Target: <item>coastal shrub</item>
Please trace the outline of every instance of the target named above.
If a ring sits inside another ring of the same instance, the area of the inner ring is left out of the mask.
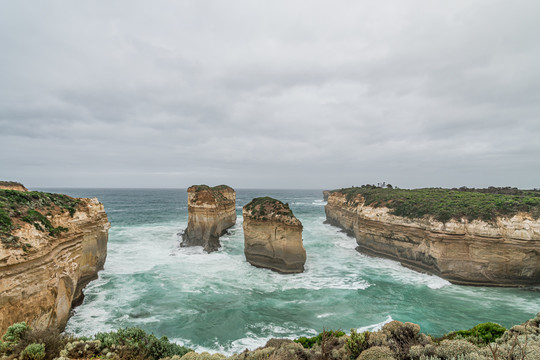
[[[442,340],[438,345],[435,351],[435,355],[444,360],[451,360],[459,356],[467,356],[471,357],[477,353],[477,347],[473,344],[468,341],[462,339],[452,340]]]
[[[507,329],[500,325],[492,322],[488,322],[479,324],[468,330],[461,330],[450,333],[444,336],[449,339],[461,338],[477,344],[487,344],[493,342],[499,338],[504,334]]]
[[[366,205],[374,207],[388,207],[393,215],[411,218],[421,218],[425,216],[431,216],[440,221],[445,222],[451,219],[459,220],[464,218],[470,221],[477,219],[487,221],[492,221],[498,216],[512,216],[520,212],[527,212],[535,218],[540,218],[540,191],[532,190],[520,190],[516,193],[510,194],[503,192],[484,192],[479,189],[472,191],[461,191],[457,189],[428,188],[411,190],[407,189],[383,188],[371,185],[364,185],[360,187],[346,188],[332,191],[344,194],[350,206],[358,201],[358,196],[362,197]]]
[[[375,346],[363,351],[357,358],[359,360],[395,360],[394,354],[389,347]]]
[[[3,335],[2,340],[7,343],[17,343],[20,339],[24,333],[30,329],[26,322],[19,322],[21,323],[16,323],[8,327],[5,334]]]
[[[395,320],[383,325],[382,332],[386,333],[388,346],[392,349],[398,359],[405,359],[409,356],[409,351],[412,346],[420,344],[419,337],[420,328],[419,325],[408,322],[404,323]]]
[[[41,344],[44,346],[45,360],[51,360],[59,356],[61,351],[71,339],[68,336],[60,334],[59,330],[53,329],[27,329],[21,336],[17,344],[14,348],[13,353],[20,353],[28,346],[32,344]]]
[[[182,359],[183,360],[219,360],[226,359],[226,356],[218,353],[212,354],[205,352],[199,354],[192,351],[186,354],[180,358],[180,357],[176,356],[178,360]],[[175,356],[173,356],[170,360],[175,360]],[[164,360],[167,359],[166,357]]]
[[[20,354],[21,359],[24,360],[44,360],[45,358],[45,347],[43,344],[39,344],[33,343],[35,344],[31,344],[24,348],[24,349]]]
[[[174,355],[182,356],[191,350],[183,346],[170,342],[166,336],[158,338],[152,334],[148,334],[143,330],[139,328],[127,328],[107,333],[99,333],[95,335],[95,339],[100,341],[101,345],[101,350],[108,348],[119,347],[118,352],[122,353],[124,357],[129,356],[137,357],[141,356],[156,360],[166,357],[170,357]]]
[[[370,331],[366,331],[361,333],[357,333],[356,329],[351,329],[350,337],[346,340],[345,347],[350,354],[350,359],[355,359],[359,356],[361,352],[365,350],[369,347],[369,343],[368,343],[370,335]]]
[[[309,337],[301,337],[292,341],[300,344],[305,348],[311,348],[316,344],[321,345],[321,344],[323,337],[334,337],[338,338],[345,335],[345,333],[344,332],[339,330],[335,331],[330,330],[328,331],[324,331],[317,335],[313,337],[307,338]]]

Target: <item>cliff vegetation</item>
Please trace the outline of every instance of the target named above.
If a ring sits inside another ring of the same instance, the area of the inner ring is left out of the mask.
[[[392,321],[384,325],[380,330],[359,332],[353,328],[348,335],[342,331],[325,330],[312,338],[302,337],[295,340],[283,339],[271,339],[263,346],[254,350],[247,350],[229,357],[222,354],[196,353],[185,347],[171,342],[165,337],[159,338],[138,328],[128,328],[106,333],[99,333],[90,338],[78,338],[53,331],[32,329],[24,323],[17,323],[9,327],[0,342],[0,359],[42,360],[95,359],[105,359],[124,360],[130,359],[169,360],[258,360],[262,359],[283,360],[417,360],[489,360],[493,359],[532,360],[540,360],[540,312],[536,317],[520,325],[508,329],[491,322],[480,324],[468,330],[455,331],[438,338],[420,332],[420,325],[408,322]]]
[[[47,217],[58,212],[67,212],[73,217],[80,200],[65,195],[31,191],[25,192],[13,190],[4,190],[0,189],[0,238],[2,246],[6,248],[21,248],[25,249],[26,244],[22,244],[17,237],[12,235],[13,230],[17,229],[22,222],[31,223],[38,231],[47,232],[50,236],[57,237],[60,233],[69,231],[64,227],[54,227]]]
[[[267,196],[263,197],[255,198],[244,207],[250,217],[261,220],[268,220],[277,215],[284,217],[288,217],[293,218],[294,216],[292,211],[289,207],[288,203],[284,203],[276,199]]]
[[[431,216],[440,221],[445,222],[451,219],[460,219],[492,221],[501,216],[511,217],[522,211],[529,214],[536,219],[540,218],[540,190],[520,190],[513,188],[500,188],[492,187],[485,189],[465,188],[446,189],[440,188],[402,189],[369,185],[339,189],[331,191],[345,194],[348,204],[354,206],[359,205],[363,200],[365,205],[373,207],[388,207],[393,215],[411,218],[420,218],[426,216]]]

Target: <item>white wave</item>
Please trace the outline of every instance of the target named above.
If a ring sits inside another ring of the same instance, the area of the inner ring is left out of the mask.
[[[312,203],[312,205],[319,206],[323,206],[327,205],[327,202],[323,200],[314,200]]]
[[[322,314],[317,315],[317,318],[324,318],[329,317],[336,314],[332,313],[324,313]]]
[[[392,318],[390,315],[388,315],[386,320],[385,320],[382,322],[366,326],[355,329],[359,332],[370,331],[372,331],[370,332],[381,330],[384,325],[394,320]]]

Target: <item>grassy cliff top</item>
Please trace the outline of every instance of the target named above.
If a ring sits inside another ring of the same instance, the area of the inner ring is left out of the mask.
[[[514,188],[498,188],[492,187],[485,189],[474,189],[466,188],[452,189],[434,188],[412,189],[383,188],[370,185],[364,185],[360,187],[345,188],[331,191],[345,194],[348,204],[353,205],[359,202],[358,195],[362,196],[365,204],[374,207],[386,207],[390,209],[392,214],[410,218],[420,218],[427,215],[431,216],[440,221],[445,222],[451,219],[460,219],[492,221],[499,216],[511,217],[520,212],[526,212],[536,219],[540,218],[540,190],[521,190]]]
[[[226,185],[220,185],[212,187],[204,184],[199,185],[193,185],[186,190],[190,193],[195,193],[195,197],[193,199],[194,202],[202,201],[203,202],[211,201],[211,202],[215,201],[219,203],[231,203],[233,200],[225,196],[224,193],[229,192],[235,192],[234,189]]]
[[[289,218],[297,220],[292,211],[289,207],[288,203],[284,203],[279,200],[267,196],[265,197],[261,197],[255,198],[250,202],[244,206],[244,209],[250,217],[257,219],[270,219],[277,215],[285,218]]]
[[[16,237],[11,235],[12,231],[15,230],[20,222],[26,222],[32,224],[40,231],[47,231],[51,236],[55,236],[68,229],[62,228],[54,228],[46,216],[59,211],[64,212],[68,212],[73,215],[80,200],[61,194],[56,194],[32,191],[25,192],[13,190],[6,190],[0,189],[0,236],[1,244],[5,247],[13,247],[17,248],[22,246]]]

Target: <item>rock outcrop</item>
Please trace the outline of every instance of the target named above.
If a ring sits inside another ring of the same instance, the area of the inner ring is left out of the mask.
[[[25,192],[29,190],[20,183],[11,181],[0,181],[0,189],[9,190],[25,191]]]
[[[323,193],[323,197],[324,201],[328,201],[328,198],[331,192],[328,190],[324,190]]]
[[[188,196],[188,225],[182,236],[183,240],[180,246],[202,246],[206,252],[212,252],[218,250],[220,246],[219,237],[225,233],[227,229],[233,226],[236,222],[236,192],[231,187],[224,185],[214,187],[210,187],[206,185],[195,185],[187,188]]]
[[[107,253],[108,232],[110,225],[102,204],[96,199],[75,199],[64,195],[35,192],[25,192],[0,190],[0,239],[0,334],[13,323],[24,321],[36,329],[51,327],[63,330],[67,322],[72,306],[79,304],[83,297],[82,290],[89,282],[97,277],[97,272],[103,268]]]
[[[302,223],[297,219],[287,205],[278,200],[267,197],[254,199],[243,207],[244,250],[247,261],[254,266],[266,268],[282,273],[296,273],[303,272],[306,259],[306,252],[303,246],[302,237]]]
[[[492,222],[477,220],[469,221],[465,219],[442,222],[429,217],[411,219],[393,215],[388,207],[378,207],[366,206],[364,199],[360,194],[349,200],[344,192],[336,191],[330,194],[325,210],[328,223],[339,227],[356,238],[358,251],[368,254],[393,259],[412,269],[437,275],[456,284],[488,286],[503,286],[512,287],[540,285],[540,219],[535,219],[527,213],[519,213],[510,217],[498,217]]]

